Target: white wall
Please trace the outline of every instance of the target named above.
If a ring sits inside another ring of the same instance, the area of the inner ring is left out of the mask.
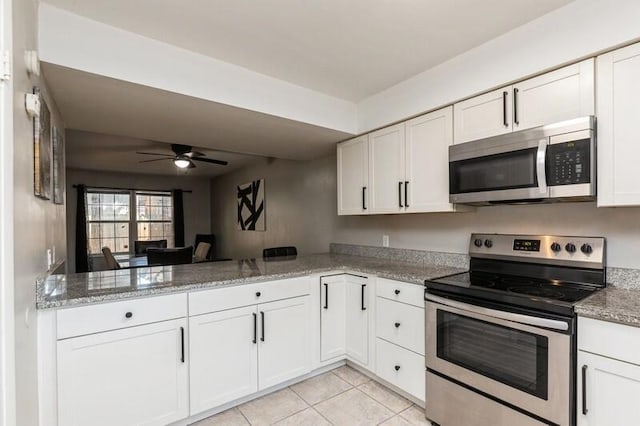
[[[67,207],[66,212],[67,218],[68,264],[68,271],[75,272],[75,236],[77,193],[73,185],[82,184],[89,186],[95,186],[117,188],[133,188],[159,190],[181,189],[194,191],[183,195],[185,222],[185,245],[192,245],[195,239],[195,233],[210,233],[211,212],[210,207],[210,179],[185,176],[167,176],[106,172],[71,169],[67,169]]]
[[[368,98],[358,103],[358,130],[363,133],[458,100],[526,77],[594,54],[606,49],[640,38],[640,0],[575,0],[567,5],[507,33]]]
[[[324,252],[328,250],[336,220],[336,162],[335,155],[310,161],[272,160],[265,159],[259,163],[213,179],[211,187],[212,218],[211,227],[217,239],[219,256],[235,258],[262,257],[262,248],[280,246],[296,246],[300,254]],[[242,231],[237,229],[237,185],[261,178],[265,178],[265,201],[266,231]]]
[[[52,201],[39,199],[34,196],[33,175],[33,125],[24,108],[25,93],[30,93],[35,85],[40,86],[47,100],[52,117],[52,123],[62,130],[64,126],[54,103],[48,97],[44,81],[29,77],[26,72],[24,58],[25,50],[37,49],[37,2],[33,0],[13,1],[13,27],[14,147],[13,165],[14,169],[14,241],[15,339],[16,412],[16,425],[35,426],[38,422],[36,323],[35,310],[35,282],[38,277],[42,277],[47,269],[46,249],[55,247],[56,260],[64,259],[66,254],[65,217],[65,206],[54,205]]]

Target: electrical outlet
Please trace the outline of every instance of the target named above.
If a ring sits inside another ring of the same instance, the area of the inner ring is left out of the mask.
[[[383,247],[389,247],[389,236],[387,235],[383,235],[382,239],[382,243]]]

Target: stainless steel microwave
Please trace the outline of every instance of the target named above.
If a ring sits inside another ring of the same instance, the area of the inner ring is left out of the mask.
[[[449,146],[449,202],[476,205],[487,205],[503,203],[523,203],[569,201],[589,201],[596,198],[596,120],[592,115],[549,125],[455,145]]]

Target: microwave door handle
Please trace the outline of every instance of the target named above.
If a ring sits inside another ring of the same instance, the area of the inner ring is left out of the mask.
[[[538,183],[539,192],[542,194],[546,194],[548,190],[546,179],[546,153],[548,145],[548,139],[543,139],[539,141],[536,160],[536,171]]]

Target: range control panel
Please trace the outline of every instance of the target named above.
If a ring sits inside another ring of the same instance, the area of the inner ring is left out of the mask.
[[[590,139],[583,139],[582,140],[572,141],[549,145],[547,149],[546,160],[547,185],[556,186],[589,183],[591,179]]]
[[[475,234],[471,234],[469,253],[471,257],[490,258],[538,263],[565,265],[587,268],[603,268],[605,261],[606,242],[604,237],[596,237],[537,235]]]

